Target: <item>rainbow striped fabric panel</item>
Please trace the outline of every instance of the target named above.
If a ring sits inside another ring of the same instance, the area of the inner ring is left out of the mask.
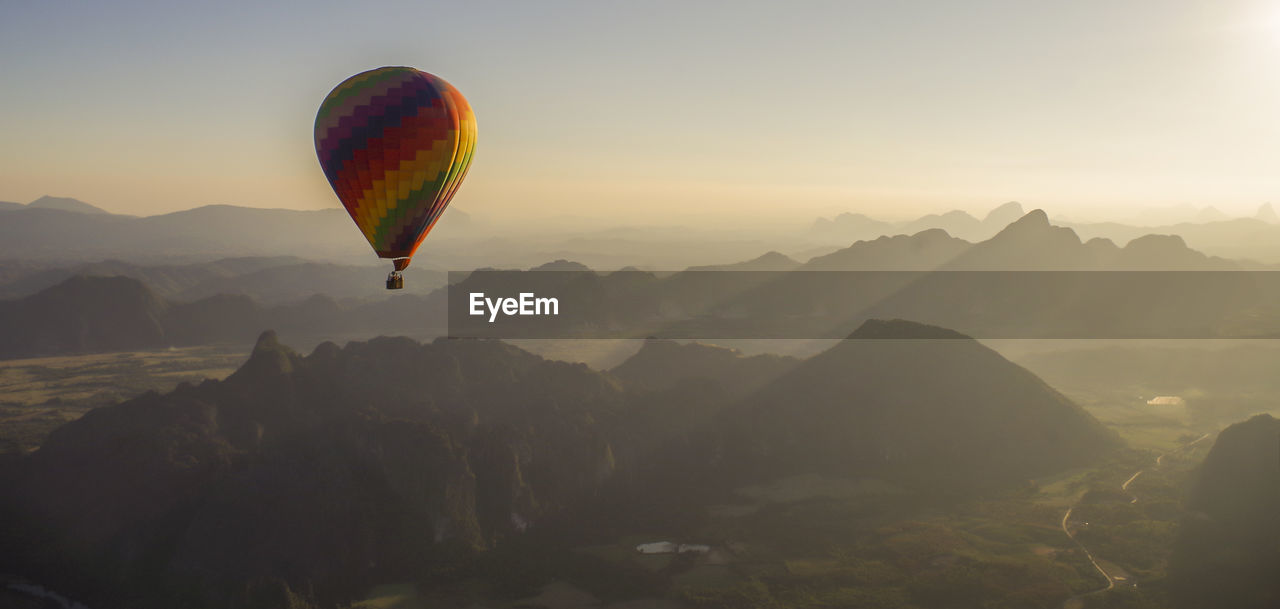
[[[383,67],[352,76],[335,87],[322,103],[315,119],[314,135],[316,151],[324,173],[341,202],[378,255],[384,258],[410,258],[434,225],[458,189],[467,172],[474,153],[477,132],[475,116],[469,104],[456,89],[439,77],[409,67]]]

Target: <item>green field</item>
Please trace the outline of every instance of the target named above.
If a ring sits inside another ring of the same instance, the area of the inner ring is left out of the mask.
[[[182,382],[197,383],[205,379],[222,379],[239,367],[247,357],[245,350],[220,347],[195,347],[154,351],[112,353],[0,361],[0,452],[34,450],[55,427],[78,418],[90,409],[128,399],[149,391],[169,391]]]

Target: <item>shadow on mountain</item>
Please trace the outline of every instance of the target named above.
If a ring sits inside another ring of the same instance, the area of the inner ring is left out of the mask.
[[[1243,609],[1260,609],[1280,606],[1280,582],[1275,576],[1280,569],[1280,421],[1268,415],[1259,415],[1222,431],[1202,464],[1198,479],[1185,503],[1193,515],[1183,524],[1169,565],[1170,578],[1179,607],[1229,607]]]

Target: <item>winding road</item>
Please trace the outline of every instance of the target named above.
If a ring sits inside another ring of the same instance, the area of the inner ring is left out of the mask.
[[[1069,598],[1063,604],[1063,609],[1078,609],[1083,606],[1083,597],[1104,592],[1114,589],[1115,581],[1096,560],[1090,551],[1080,542],[1076,538],[1067,525],[1075,506],[1070,506],[1064,515],[1061,524],[1062,530],[1075,545],[1080,548],[1096,570],[1106,579],[1107,583],[1105,587],[1079,594]]]
[[[1103,587],[1073,596],[1064,601],[1063,609],[1080,609],[1084,604],[1084,597],[1105,592],[1111,590],[1115,587],[1115,578],[1100,565],[1090,551],[1078,540],[1068,527],[1068,522],[1075,506],[1073,505],[1066,511],[1061,522],[1061,528],[1071,541],[1084,552],[1092,565],[1106,580],[1107,584]],[[1200,437],[1177,448],[1159,455],[1155,461],[1155,467],[1163,466],[1163,459],[1167,456],[1175,454],[1187,449],[1211,437],[1211,433],[1206,433]],[[1127,492],[1129,486],[1147,470],[1141,468],[1128,478],[1120,487],[1122,492]],[[1137,496],[1131,496],[1131,503],[1138,503]]]

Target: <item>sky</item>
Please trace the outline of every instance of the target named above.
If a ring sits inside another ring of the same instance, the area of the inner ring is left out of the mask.
[[[982,212],[1010,199],[1072,217],[1117,217],[1148,206],[1206,205],[1241,214],[1280,197],[1280,4],[1250,0],[1078,0],[1054,3],[1029,0],[773,2],[468,1],[464,2],[83,2],[0,0],[0,200],[26,202],[45,194],[76,197],[117,213],[152,215],[209,204],[315,209],[340,206],[316,163],[311,129],[318,104],[333,86],[354,73],[384,65],[409,65],[439,75],[457,87],[475,108],[480,132],[474,164],[453,205],[484,217],[543,219],[569,216],[644,223],[812,217],[850,210],[891,219],[956,208]]]

